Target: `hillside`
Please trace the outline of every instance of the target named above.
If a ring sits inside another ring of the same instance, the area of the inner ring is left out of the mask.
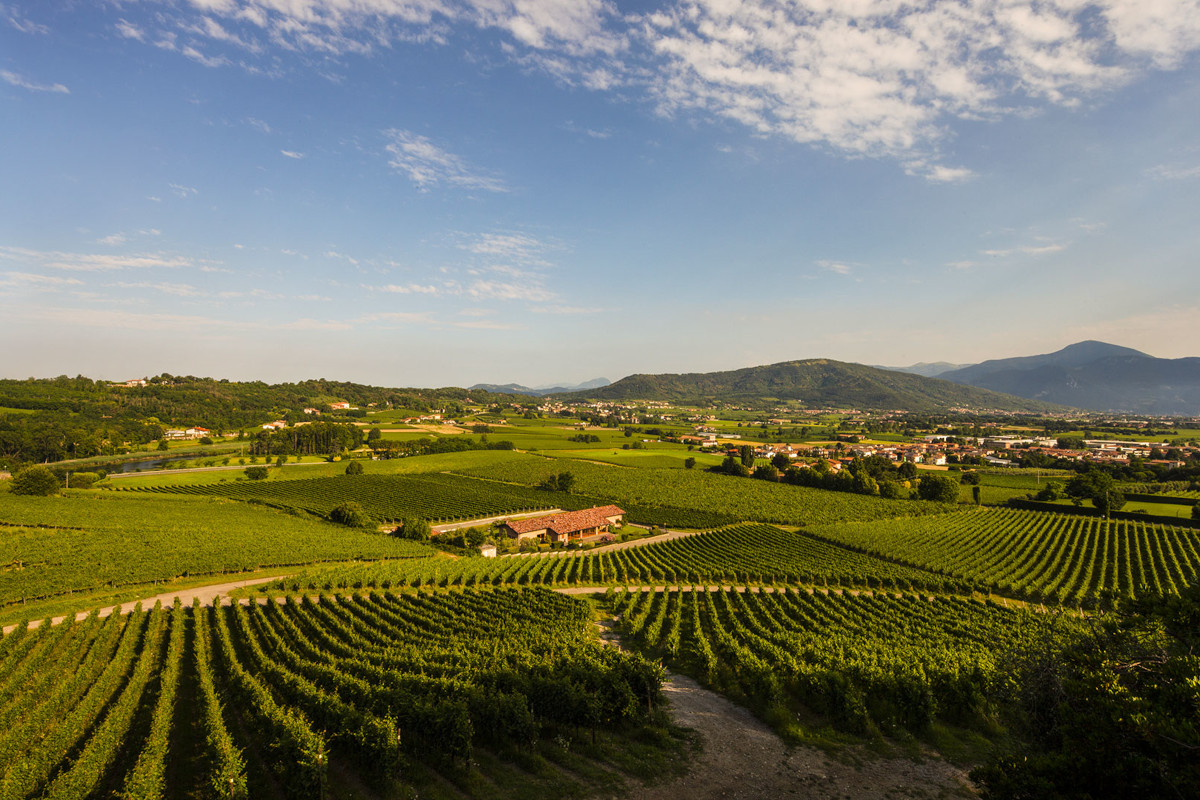
[[[1168,415],[1200,415],[1200,358],[1160,359],[1133,349],[1088,340],[1049,354],[989,361],[941,374],[943,380],[1042,401],[1099,411],[1120,411]]]
[[[602,388],[564,395],[572,399],[625,400],[637,399],[700,402],[708,400],[749,401],[768,399],[800,402],[811,407],[895,409],[923,412],[960,408],[1038,412],[1052,409],[1049,403],[1029,400],[931,378],[827,359],[784,362],[723,372],[649,375],[635,374]]]

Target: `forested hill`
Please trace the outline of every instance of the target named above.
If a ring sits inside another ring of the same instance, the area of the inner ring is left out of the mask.
[[[326,411],[330,402],[344,401],[363,409],[372,404],[422,411],[438,408],[457,415],[463,401],[488,402],[489,393],[458,388],[430,389],[394,389],[323,380],[278,384],[241,382],[165,374],[150,379],[145,387],[122,387],[84,377],[43,379],[0,380],[0,462],[58,461],[67,458],[112,454],[108,451],[124,442],[134,446],[159,439],[165,428],[205,427],[217,433],[257,425],[271,418],[304,419],[304,407],[319,407]]]
[[[630,400],[634,399],[697,402],[716,400],[737,402],[770,399],[801,402],[813,408],[847,408],[899,410],[926,412],[959,408],[1038,412],[1061,410],[1059,406],[932,378],[825,359],[786,362],[723,372],[655,375],[637,374],[622,379],[606,387],[565,395],[571,399]]]

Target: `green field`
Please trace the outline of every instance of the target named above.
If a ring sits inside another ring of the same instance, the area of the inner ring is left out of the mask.
[[[22,601],[78,591],[163,581],[186,575],[236,573],[261,567],[347,559],[404,558],[429,554],[428,547],[388,536],[296,516],[260,506],[209,497],[164,496],[90,491],[72,491],[61,497],[24,497],[0,492],[0,602],[8,616],[20,613]]]
[[[965,725],[980,724],[994,713],[999,663],[1004,653],[1027,642],[1040,642],[1052,631],[1062,636],[1064,624],[1043,615],[960,598],[852,594],[799,591],[743,592],[727,589],[722,591],[618,592],[609,595],[612,611],[620,616],[622,635],[708,686],[748,704],[783,733],[803,739],[794,709],[797,705],[820,712],[837,727],[859,733],[900,730],[923,731],[936,720]]]
[[[627,777],[647,778],[677,769],[683,750],[679,734],[648,712],[660,698],[661,667],[640,657],[601,646],[592,632],[588,604],[542,590],[310,600],[270,607],[175,607],[39,628],[0,640],[0,666],[8,668],[0,682],[0,770],[4,797],[181,796],[233,798],[357,796],[369,785],[372,796],[438,798],[549,798],[622,791]]]
[[[1057,602],[1076,603],[1093,600],[1105,592],[1127,596],[1147,592],[1177,592],[1200,575],[1200,531],[1195,529],[1034,511],[982,509],[946,515],[865,523],[813,527],[812,534],[857,550],[949,575],[1001,594]]]
[[[326,591],[343,589],[501,585],[591,586],[714,583],[743,584],[945,588],[944,577],[858,553],[798,532],[791,532],[767,525],[744,525],[648,545],[593,554],[494,558],[433,558],[308,568],[257,589],[264,592]]]
[[[576,478],[576,492],[587,496],[605,498],[620,505],[653,506],[684,508],[724,515],[733,519],[798,525],[928,514],[944,510],[941,506],[920,501],[890,500],[720,475],[700,470],[661,469],[627,469],[584,462],[528,456],[491,466],[460,470],[466,475],[532,486],[559,472],[570,471]]]

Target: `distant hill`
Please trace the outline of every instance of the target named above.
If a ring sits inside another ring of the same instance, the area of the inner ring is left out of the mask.
[[[1162,415],[1200,415],[1200,358],[1160,359],[1133,349],[1095,341],[1084,341],[1050,354],[987,361],[940,374],[944,380],[1043,401],[1099,411],[1118,411]]]
[[[607,386],[612,383],[609,379],[601,377],[570,386],[552,386],[530,387],[515,383],[505,384],[476,384],[470,387],[469,390],[487,391],[492,393],[525,395],[533,397],[582,391]]]
[[[904,367],[897,367],[874,365],[876,368],[919,375],[926,377],[936,377],[946,372],[970,366],[966,364],[955,364],[947,362],[922,362]]]
[[[802,402],[811,407],[822,407],[935,411],[953,408],[991,409],[1011,411],[1046,411],[1052,408],[1049,404],[1015,397],[935,379],[862,365],[821,359],[785,362],[724,372],[656,375],[639,374],[626,377],[608,386],[569,395],[572,399],[703,401],[709,400],[754,401],[770,398]]]

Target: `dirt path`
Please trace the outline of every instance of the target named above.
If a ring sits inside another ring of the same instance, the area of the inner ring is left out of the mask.
[[[561,557],[561,556],[597,554],[653,544],[696,535],[704,531],[668,531],[660,534],[635,540],[604,545],[583,551],[573,550],[556,550],[533,553],[519,553],[507,554],[501,557],[511,558]]]
[[[235,589],[256,585],[276,580],[283,576],[268,577],[208,585],[168,592],[141,599],[143,607],[147,609],[151,608],[160,600],[164,606],[173,604],[175,597],[179,598],[184,606],[190,606],[198,596],[203,605],[211,605],[218,596],[225,595]],[[99,617],[109,617],[118,607],[127,613],[132,609],[138,600],[131,600],[118,606],[110,606],[99,609]],[[51,624],[56,625],[68,618],[66,615],[51,618]],[[86,619],[90,611],[81,611],[74,616],[76,620]],[[30,628],[41,626],[42,620],[34,620],[29,623]],[[16,628],[16,624],[3,627],[5,635]],[[228,597],[223,602],[228,603]]]
[[[692,758],[688,775],[668,783],[635,788],[628,796],[637,800],[772,800],[779,798],[808,798],[862,800],[889,797],[922,798],[974,797],[964,772],[943,761],[930,759],[919,762],[904,758],[882,758],[870,753],[855,753],[857,765],[833,760],[822,751],[811,747],[788,747],[775,733],[747,710],[704,688],[686,676],[672,674],[664,686],[675,723],[698,732],[703,750]]]

